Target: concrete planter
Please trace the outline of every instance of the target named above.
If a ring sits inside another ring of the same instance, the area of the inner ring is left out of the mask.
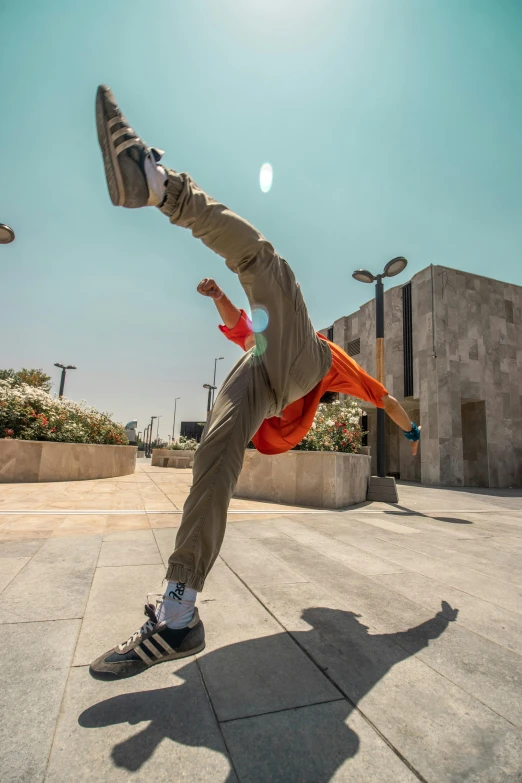
[[[188,468],[193,466],[195,450],[178,450],[164,448],[166,449],[152,449],[152,466],[163,467],[184,468]]]
[[[249,448],[246,453],[243,467],[236,490],[235,496],[240,498],[269,501],[287,504],[336,509],[365,501],[370,477],[371,459],[369,455],[325,452],[292,451],[279,455],[267,456]]]
[[[48,482],[107,478],[131,474],[135,472],[136,446],[101,445],[0,439],[0,483],[23,482]]]

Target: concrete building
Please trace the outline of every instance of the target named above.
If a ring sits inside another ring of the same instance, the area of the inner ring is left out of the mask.
[[[412,280],[385,291],[385,352],[386,386],[422,427],[420,458],[412,458],[410,445],[393,422],[387,420],[387,471],[398,478],[445,486],[522,487],[522,287],[441,266],[431,266],[414,275]],[[369,374],[375,374],[375,303],[373,299],[351,315],[339,319],[322,333],[344,348]],[[375,468],[376,415],[372,406],[364,406],[368,413],[368,443],[372,447],[373,473]]]

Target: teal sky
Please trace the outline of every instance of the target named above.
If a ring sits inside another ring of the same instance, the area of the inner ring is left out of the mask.
[[[96,85],[108,82],[131,123],[147,142],[167,150],[166,165],[189,172],[203,188],[257,225],[295,269],[317,329],[354,310],[370,297],[370,288],[351,280],[352,269],[362,266],[378,271],[390,257],[403,253],[410,261],[404,280],[430,263],[443,264],[522,285],[522,3],[518,0],[159,0],[151,4],[132,0],[1,1],[0,220],[16,229],[16,243],[0,247],[0,367],[43,367],[58,381],[57,361],[79,367],[68,375],[66,395],[113,413],[117,421],[138,418],[140,431],[152,415],[161,415],[160,434],[170,433],[174,397],[179,395],[178,420],[203,420],[206,407],[204,384],[212,381],[214,357],[225,356],[218,364],[219,383],[239,356],[239,349],[222,338],[214,306],[194,291],[201,277],[213,275],[241,307],[246,300],[237,282],[221,260],[153,209],[135,211],[112,208],[106,189],[93,120]],[[273,188],[265,195],[259,189],[259,169],[266,160],[274,166]]]

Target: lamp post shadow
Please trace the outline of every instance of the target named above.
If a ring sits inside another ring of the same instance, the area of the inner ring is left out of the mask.
[[[359,748],[359,736],[347,725],[347,720],[359,701],[396,665],[428,646],[429,642],[439,637],[459,613],[443,601],[441,611],[427,621],[405,631],[387,634],[371,634],[355,613],[330,608],[310,608],[303,611],[302,618],[312,629],[290,633],[298,646],[307,651],[334,684],[340,667],[347,667],[343,673],[344,688],[338,692],[339,699],[301,709],[259,710],[261,716],[221,723],[226,735],[233,724],[231,753],[240,741],[241,756],[251,753],[258,772],[256,779],[285,782],[311,780],[315,783],[327,783],[346,760],[356,755]],[[90,707],[79,716],[78,723],[85,728],[100,728],[125,723],[133,725],[149,722],[146,727],[112,748],[111,755],[114,765],[134,773],[150,759],[161,742],[167,739],[179,744],[224,752],[219,732],[208,730],[213,721],[212,713],[200,714],[194,708],[194,686],[200,676],[197,662],[192,660],[176,672],[176,677],[185,680],[179,686],[122,694],[102,701]],[[235,672],[246,661],[267,662],[266,688],[277,678],[277,654],[283,633],[229,645],[200,657],[202,672]],[[253,672],[253,699],[259,685],[260,671]],[[242,676],[239,697],[248,696],[248,684]],[[208,690],[212,701],[213,683],[208,681]],[[225,781],[236,780],[234,773],[230,772]],[[234,744],[234,733],[240,723],[239,733]],[[219,703],[215,709],[221,719]],[[320,710],[312,716],[309,710]]]

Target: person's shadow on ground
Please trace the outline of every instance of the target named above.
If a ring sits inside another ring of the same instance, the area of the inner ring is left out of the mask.
[[[311,608],[303,611],[302,618],[313,630],[292,632],[293,640],[311,656],[323,672],[343,689],[337,693],[332,692],[331,701],[305,709],[284,709],[269,716],[221,723],[229,747],[248,760],[248,779],[285,782],[311,780],[315,783],[327,783],[344,762],[359,750],[359,737],[346,723],[356,704],[397,664],[420,651],[442,634],[459,613],[442,601],[442,611],[423,623],[406,631],[387,634],[371,634],[354,613],[329,608]],[[135,773],[151,756],[165,738],[187,746],[204,747],[223,753],[224,746],[215,727],[214,719],[201,684],[198,664],[192,661],[174,673],[185,682],[177,686],[118,695],[90,707],[79,716],[79,724],[86,728],[99,728],[127,722],[132,725],[148,722],[147,727],[113,748],[112,759],[116,766]],[[219,718],[227,720],[227,708],[236,698],[243,704],[254,705],[254,714],[272,713],[270,693],[286,686],[288,667],[277,668],[284,647],[288,650],[288,634],[278,634],[222,647],[200,657],[199,663]],[[307,692],[310,669],[303,664],[303,692]],[[169,677],[168,664],[162,665]],[[236,779],[231,772],[227,780]]]

